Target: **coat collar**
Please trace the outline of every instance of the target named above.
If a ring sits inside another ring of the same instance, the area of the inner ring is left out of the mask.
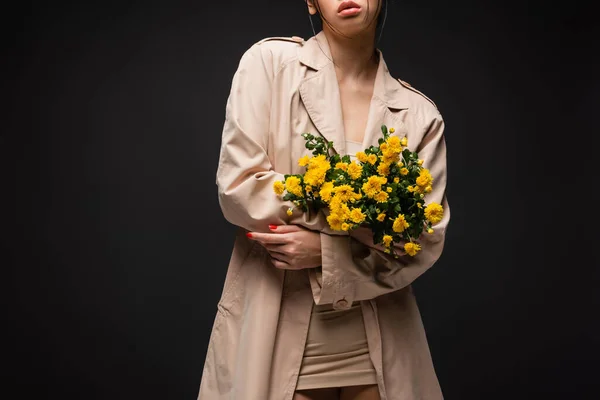
[[[300,94],[303,102],[313,122],[321,134],[328,140],[334,142],[334,148],[340,153],[345,153],[345,138],[338,82],[329,47],[325,34],[321,31],[304,43],[299,52],[299,61],[316,72],[307,76],[300,85]],[[377,49],[379,60],[366,129],[363,142],[364,147],[372,146],[381,133],[380,128],[382,123],[391,124],[398,130],[403,125],[401,121],[397,120],[391,110],[409,109],[407,96],[402,94],[406,89],[395,79],[391,76],[382,55],[381,51]]]

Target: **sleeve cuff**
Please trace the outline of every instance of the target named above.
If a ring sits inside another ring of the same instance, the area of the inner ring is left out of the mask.
[[[350,249],[351,238],[347,235],[329,235],[321,232],[321,245],[322,263],[321,267],[315,268],[309,270],[309,278],[315,303],[319,305],[324,304],[332,304],[334,309],[349,309],[354,300],[354,287],[352,276],[347,270],[352,264],[351,247]]]

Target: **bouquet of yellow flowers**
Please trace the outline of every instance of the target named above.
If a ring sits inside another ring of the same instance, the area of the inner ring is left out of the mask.
[[[328,213],[327,222],[332,230],[349,231],[358,227],[367,227],[372,231],[374,243],[383,245],[385,252],[397,257],[393,244],[405,242],[403,248],[408,255],[414,256],[422,249],[417,240],[423,232],[433,233],[433,226],[443,218],[443,207],[436,203],[425,204],[425,195],[432,191],[433,179],[428,169],[423,167],[423,160],[418,159],[418,154],[407,149],[407,137],[392,136],[394,128],[381,127],[383,136],[378,141],[379,146],[372,146],[355,154],[357,160],[352,160],[349,155],[330,154],[333,143],[307,133],[303,134],[307,149],[312,151],[312,157],[307,155],[299,159],[298,164],[306,169],[305,174],[286,174],[283,181],[275,181],[273,188],[276,194],[292,202],[305,212],[310,208],[316,211],[323,209]],[[288,216],[294,211],[290,207]]]

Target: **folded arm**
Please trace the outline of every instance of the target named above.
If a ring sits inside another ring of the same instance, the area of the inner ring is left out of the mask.
[[[443,250],[446,230],[450,219],[450,212],[446,196],[446,148],[444,136],[444,122],[438,112],[429,124],[421,142],[417,149],[419,156],[430,171],[434,179],[433,190],[426,195],[426,204],[435,202],[444,206],[444,215],[442,220],[434,226],[434,234],[425,233],[418,239],[423,249],[415,256],[406,255],[400,245],[395,248],[400,255],[397,259],[384,252],[381,247],[366,239],[364,232],[354,236],[332,236],[326,233],[321,233],[322,254],[322,267],[309,270],[309,275],[314,299],[317,304],[333,303],[336,308],[347,308],[353,301],[370,299],[406,287],[427,270],[439,259]]]
[[[304,212],[296,209],[291,217],[285,213],[294,204],[289,201],[284,201],[273,192],[273,185],[275,181],[284,179],[283,174],[274,171],[266,150],[269,134],[271,102],[274,75],[273,66],[268,53],[258,43],[245,52],[233,77],[231,90],[227,101],[218,168],[216,175],[219,202],[224,216],[229,222],[250,231],[268,231],[268,225],[297,224],[312,230],[326,231],[327,223],[322,212]]]

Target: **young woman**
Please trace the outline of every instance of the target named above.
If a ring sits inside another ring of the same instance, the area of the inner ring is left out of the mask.
[[[363,400],[427,400],[442,399],[416,302],[409,285],[435,263],[441,254],[450,214],[446,200],[446,152],[443,120],[434,103],[405,82],[392,78],[376,45],[377,33],[385,16],[386,0],[307,0],[309,14],[322,18],[323,30],[306,41],[300,38],[267,38],[251,46],[242,57],[235,74],[227,104],[217,176],[218,196],[225,219],[239,227],[209,344],[198,399],[203,400],[316,400],[320,399]],[[444,219],[435,226],[435,233],[421,237],[422,251],[415,256],[390,257],[371,241],[369,231],[362,227],[349,233],[329,230],[323,213],[285,212],[292,205],[273,194],[273,183],[284,175],[304,172],[296,160],[309,153],[301,133],[319,134],[334,143],[335,151],[349,155],[377,143],[382,123],[395,129],[394,135],[408,138],[409,148],[417,151],[434,178],[434,188],[426,200],[444,205]]]

